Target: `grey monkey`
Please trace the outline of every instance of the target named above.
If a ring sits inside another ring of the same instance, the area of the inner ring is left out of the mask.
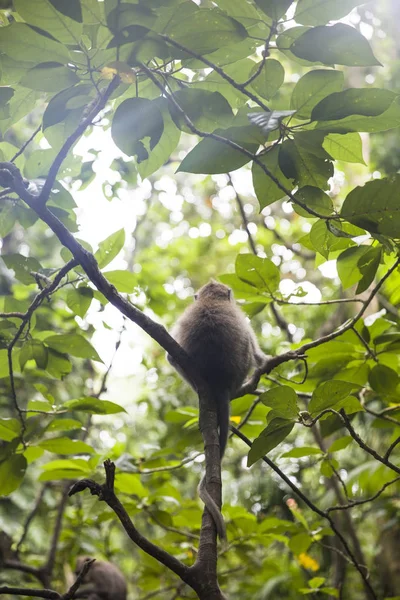
[[[104,561],[96,560],[85,577],[81,586],[76,594],[76,598],[85,598],[89,600],[127,600],[127,588],[125,579],[121,572],[114,564]],[[84,563],[90,557],[82,556],[77,559],[75,571],[77,575],[81,570]]]
[[[228,439],[230,415],[230,400],[241,386],[252,367],[262,365],[266,358],[259,346],[254,333],[244,314],[236,304],[230,288],[212,280],[200,289],[195,297],[196,301],[186,309],[172,330],[172,335],[193,361],[193,365],[208,385],[217,408],[219,432],[220,455],[222,460]],[[199,495],[213,517],[220,539],[226,539],[225,523],[220,511],[206,489],[205,476],[199,484]],[[168,361],[186,378],[179,366],[168,354]]]

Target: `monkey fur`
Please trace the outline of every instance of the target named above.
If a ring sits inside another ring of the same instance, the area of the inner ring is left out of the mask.
[[[172,336],[183,348],[192,360],[193,364],[209,387],[217,408],[219,432],[220,455],[222,459],[228,441],[229,427],[230,400],[243,383],[251,368],[263,364],[266,358],[259,346],[254,333],[244,314],[235,303],[230,288],[215,281],[209,281],[195,296],[195,302],[184,311],[172,331]],[[219,508],[206,490],[205,476],[199,484],[199,494],[214,519],[220,539],[226,539],[225,524]],[[185,377],[183,372],[169,354],[168,361]]]
[[[124,576],[114,564],[104,561],[96,560],[87,573],[76,595],[77,598],[85,598],[88,600],[127,600],[127,588]],[[75,571],[76,575],[80,572],[85,561],[91,557],[82,556],[77,559]]]

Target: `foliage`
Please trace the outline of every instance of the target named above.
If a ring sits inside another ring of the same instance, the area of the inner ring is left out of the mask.
[[[246,0],[136,0],[16,0],[0,8],[0,185],[0,232],[3,238],[0,272],[0,378],[2,415],[0,419],[0,519],[5,538],[0,541],[1,585],[50,588],[66,593],[78,554],[95,555],[118,563],[137,598],[222,598],[211,573],[217,563],[211,551],[203,590],[190,568],[207,534],[195,489],[202,472],[197,400],[165,361],[164,349],[186,370],[188,365],[160,321],[169,329],[195,290],[212,276],[229,285],[252,322],[269,360],[232,401],[231,419],[235,437],[223,463],[224,507],[230,548],[220,553],[218,581],[228,597],[253,598],[389,598],[397,594],[399,568],[390,531],[398,538],[399,436],[399,236],[398,168],[379,173],[367,151],[395,138],[400,122],[398,95],[386,83],[371,85],[390,53],[374,43],[383,34],[374,16],[371,40],[362,35],[369,17],[361,0]],[[92,499],[87,492],[67,498],[71,481],[99,496],[105,458],[116,462],[115,491],[136,528],[161,551],[138,550],[126,533],[142,548],[139,538],[118,526],[113,495]]]

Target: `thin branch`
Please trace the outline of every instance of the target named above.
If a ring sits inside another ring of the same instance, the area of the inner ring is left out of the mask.
[[[38,198],[38,203],[44,205],[48,200],[58,172],[69,151],[82,135],[93,120],[105,106],[109,98],[113,92],[118,86],[120,82],[119,76],[115,76],[101,96],[96,98],[89,110],[87,115],[81,122],[75,130],[67,139],[59,151],[52,164],[42,190]]]
[[[30,137],[22,146],[18,152],[11,158],[11,162],[15,162],[15,161],[24,151],[27,147],[33,140],[40,131],[42,127],[42,124],[40,124]]]
[[[176,100],[173,93],[168,93],[163,84],[159,82],[152,70],[147,67],[144,63],[140,63],[140,67],[160,90],[172,103],[185,121],[192,132],[203,138],[210,138],[229,146],[247,157],[251,161],[258,165],[261,169],[276,185],[286,195],[296,204],[302,207],[308,213],[323,220],[332,220],[337,217],[321,215],[309,207],[301,201],[279,181],[279,180],[265,165],[260,159],[258,155],[256,155],[239,144],[226,137],[213,133],[203,131],[197,128]]]
[[[389,447],[387,451],[384,456],[384,459],[388,460],[390,456],[390,455],[394,449],[400,442],[400,436],[398,437],[397,437]]]
[[[48,556],[46,563],[43,569],[49,579],[51,578],[54,568],[56,558],[59,539],[61,532],[62,525],[62,521],[64,513],[68,500],[69,484],[65,484],[58,507],[56,517],[53,533]]]
[[[261,101],[259,97],[246,89],[247,81],[244,85],[237,82],[223,71],[223,69],[203,56],[191,50],[163,33],[161,36],[166,41],[180,50],[185,52],[195,58],[214,70],[217,73],[234,88],[245,95],[266,112],[270,112],[269,107],[265,103]]]
[[[114,511],[131,540],[145,552],[172,571],[184,581],[188,582],[189,569],[186,565],[170,554],[146,538],[137,530],[125,509],[115,494],[114,489],[115,466],[108,458],[104,463],[106,475],[106,483],[101,485],[91,480],[85,479],[78,482],[73,485],[69,492],[70,497],[71,496],[88,488],[91,494],[98,496],[100,500],[105,502]]]
[[[380,490],[375,494],[367,499],[355,501],[351,501],[347,504],[338,505],[338,506],[329,507],[326,511],[328,513],[335,511],[339,511],[351,509],[356,506],[366,504],[371,502],[378,498],[388,487],[400,481],[400,476],[384,484]]]
[[[43,500],[44,496],[49,484],[45,483],[42,487],[35,501],[34,507],[29,514],[26,519],[23,527],[23,531],[20,539],[17,544],[16,548],[16,552],[18,553],[28,533],[30,525],[38,512]]]

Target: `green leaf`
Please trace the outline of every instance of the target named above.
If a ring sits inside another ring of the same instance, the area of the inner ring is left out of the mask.
[[[399,238],[400,224],[400,208],[399,195],[400,175],[397,174],[390,177],[378,180],[371,181],[367,183],[362,187],[359,186],[353,189],[347,196],[343,204],[341,212],[341,216],[356,225],[374,234],[380,234],[395,238]]]
[[[76,458],[78,459],[60,459],[52,461],[42,466],[43,471],[39,478],[40,481],[64,480],[75,479],[79,479],[92,473],[92,469],[89,462],[83,459]]]
[[[296,392],[288,386],[277,386],[261,394],[259,398],[261,402],[272,409],[267,416],[268,422],[271,422],[273,419],[278,418],[289,420],[296,420],[298,415],[297,396]]]
[[[34,3],[30,0],[15,0],[14,5],[16,10],[23,19],[29,24],[44,30],[51,34],[57,40],[65,44],[69,44],[78,45],[82,34],[82,25],[64,14],[58,11],[56,6],[49,0],[35,0]]]
[[[74,85],[79,82],[78,76],[69,68],[59,64],[50,62],[48,63],[42,63],[29,70],[20,81],[20,85],[35,90],[49,92],[58,92]]]
[[[294,195],[294,197],[318,214],[323,216],[327,216],[333,214],[333,206],[332,199],[324,192],[319,188],[311,186],[305,186],[298,190]],[[293,202],[293,207],[297,214],[307,218],[315,217],[315,215],[311,214],[299,205]]]
[[[46,429],[47,432],[58,431],[67,431],[82,430],[82,423],[76,419],[64,418],[59,418],[53,420]]]
[[[21,423],[17,419],[13,418],[0,418],[0,440],[9,441],[13,440],[14,438],[18,437],[21,431]]]
[[[244,26],[234,19],[228,16],[218,9],[199,9],[195,6],[185,5],[185,2],[179,8],[173,17],[169,21],[168,26],[164,28],[163,33],[186,48],[198,54],[206,54],[227,45],[237,43],[247,37],[247,32]]]
[[[353,439],[351,436],[344,436],[334,441],[330,446],[327,451],[329,453],[337,452],[346,448],[352,443]]]
[[[45,338],[44,343],[49,347],[61,353],[66,353],[76,357],[90,359],[102,362],[98,354],[89,341],[79,334],[72,333],[66,334],[53,335]]]
[[[296,118],[303,119],[309,119],[313,108],[324,98],[335,92],[339,92],[343,89],[344,79],[344,75],[341,71],[318,69],[309,72],[299,79],[293,90],[291,98],[291,108],[297,111]]]
[[[73,440],[64,436],[59,438],[55,438],[44,440],[37,445],[42,448],[50,452],[63,455],[76,454],[93,454],[94,452],[93,448],[84,442],[80,440]]]
[[[338,23],[332,26],[318,26],[308,30],[293,42],[290,48],[291,52],[298,57],[313,62],[321,62],[328,65],[335,64],[351,66],[382,66],[374,56],[368,42],[356,29],[342,23]]]
[[[177,170],[182,172],[213,174],[224,173],[238,169],[251,160],[249,156],[237,149],[233,148],[227,144],[210,138],[205,138],[198,143],[187,155],[182,162]],[[259,144],[255,139],[249,139],[248,128],[232,128],[225,130],[216,129],[215,133],[234,142],[253,154],[257,151]]]
[[[299,0],[296,9],[295,15],[294,17],[297,23],[314,26],[326,24],[331,20],[338,20],[347,15],[355,7],[365,3],[368,0],[334,0],[333,2],[330,0]]]
[[[115,143],[123,152],[129,156],[137,156],[138,163],[148,159],[150,151],[158,144],[164,130],[164,122],[159,108],[155,101],[142,98],[129,98],[121,103],[116,110],[112,121],[111,134]]]
[[[357,386],[348,382],[337,380],[331,380],[323,383],[314,390],[308,409],[312,417],[314,417],[327,408],[334,408],[338,402],[348,397]]]
[[[286,196],[286,192],[281,189],[263,170],[258,164],[253,163],[252,171],[253,183],[254,189],[261,209]],[[280,183],[280,184],[290,192],[293,188],[292,184],[281,171],[278,161],[279,153],[279,146],[274,146],[271,150],[257,158]]]
[[[301,187],[306,186],[313,186],[319,188],[326,188],[328,179],[333,176],[333,166],[331,162],[318,157],[314,154],[307,151],[296,139],[291,140],[287,140],[280,145],[279,154],[279,165],[282,172],[288,179],[293,179],[294,183]]]
[[[20,352],[19,357],[20,366],[22,371],[27,361],[33,359],[36,363],[38,367],[42,369],[46,369],[48,361],[48,350],[41,341],[32,339],[25,342]]]
[[[320,121],[316,123],[315,130],[339,133],[356,132],[354,131],[365,132],[374,132],[385,131],[390,129],[399,127],[400,123],[400,107],[399,100],[397,97],[387,110],[380,115],[373,117],[367,117],[360,115],[352,115],[343,119],[328,121]]]
[[[270,99],[276,94],[284,82],[285,72],[283,67],[280,62],[274,59],[267,59],[264,64],[258,76],[252,81],[251,86],[262,98]],[[256,63],[251,71],[250,76],[257,72],[260,66]]]
[[[96,8],[94,0],[82,0],[83,6],[81,8],[81,0],[69,0],[67,3],[63,0],[48,0],[54,8],[62,14],[80,23],[82,22],[82,9],[87,9],[87,11],[95,11]],[[97,14],[98,21],[102,16],[100,10]]]
[[[259,8],[275,21],[279,20],[286,12],[294,0],[255,0],[255,2]]]
[[[48,354],[48,360],[46,370],[54,377],[60,379],[71,372],[72,366],[70,360],[66,356],[61,353],[54,351],[56,350],[49,349]]]
[[[66,302],[71,311],[80,317],[83,318],[89,308],[93,298],[93,290],[86,286],[80,286],[77,288],[69,288],[67,295]]]
[[[353,242],[349,239],[337,237],[331,232],[326,221],[318,220],[313,225],[309,235],[312,246],[315,250],[321,254],[324,258],[328,259],[330,252],[336,251],[347,247],[353,245]]]
[[[143,485],[140,480],[140,476],[136,474],[128,473],[117,473],[115,479],[115,486],[118,491],[122,493],[137,496],[141,498],[148,496],[148,491]]]
[[[62,406],[72,411],[81,411],[86,412],[92,414],[116,414],[122,412],[126,412],[124,408],[117,404],[113,402],[105,400],[101,400],[97,398],[93,397],[83,397],[85,398],[70,400],[64,403]]]
[[[0,463],[0,496],[7,496],[19,487],[24,477],[27,465],[27,461],[25,457],[21,455],[13,455]]]
[[[18,254],[8,254],[1,257],[7,267],[8,268],[13,270],[17,279],[26,285],[28,285],[36,282],[35,278],[31,274],[31,272],[42,272],[43,269],[39,262],[33,257],[28,257]]]
[[[135,288],[138,283],[138,278],[135,274],[125,270],[105,271],[104,275],[111,284],[115,286],[117,290],[121,293],[133,293]]]
[[[165,109],[166,110],[162,110],[162,115],[164,126],[160,139],[149,154],[147,159],[142,161],[138,165],[138,171],[142,179],[148,177],[159,169],[163,165],[166,163],[177,146],[182,132],[177,128],[170,115],[169,111]]]
[[[294,448],[291,450],[282,454],[281,457],[284,458],[302,458],[307,456],[311,456],[324,454],[324,452],[318,448],[305,446],[300,448]]]
[[[306,552],[311,545],[313,540],[311,536],[307,533],[304,532],[297,534],[292,537],[289,542],[289,547],[292,552],[296,555]]]
[[[324,477],[331,478],[334,474],[334,468],[336,471],[339,467],[339,463],[335,460],[337,459],[329,458],[331,459],[325,458],[327,459],[323,459],[320,465],[320,469],[321,473]]]
[[[346,162],[366,164],[363,157],[362,141],[359,133],[338,134],[332,133],[326,136],[323,143],[323,147],[333,159]]]
[[[355,246],[347,249],[338,256],[337,263],[337,270],[344,289],[347,289],[362,279],[371,262],[375,267],[373,273],[374,276],[381,257],[381,248],[372,248],[368,246]]]
[[[110,263],[119,253],[122,249],[124,245],[125,241],[125,233],[124,229],[121,229],[116,232],[112,234],[104,240],[100,242],[99,247],[95,254],[95,259],[97,260],[99,268],[102,269]]]
[[[375,88],[359,89],[353,88],[342,91],[333,93],[321,100],[312,110],[311,117],[312,121],[321,121],[340,120],[352,115],[372,116],[376,116],[380,115],[390,107],[396,96],[392,91]]]
[[[64,90],[60,92],[50,100],[43,115],[43,131],[59,123],[62,123],[76,114],[77,119],[81,118],[82,108],[81,107],[91,102],[94,93],[93,86],[86,84],[80,84]],[[68,103],[73,99],[80,99],[82,103],[79,109],[75,110],[68,108]]]
[[[0,45],[2,52],[9,56],[15,61],[25,61],[29,57],[30,61],[38,63],[47,62],[51,56],[51,60],[63,64],[67,64],[71,59],[68,51],[65,46],[38,33],[26,24],[22,23],[14,22],[6,27],[0,27]]]
[[[271,421],[259,436],[254,441],[248,455],[248,461],[247,466],[249,467],[277,446],[287,437],[294,427],[294,423],[285,419],[277,418]]]
[[[24,170],[24,174],[26,178],[31,179],[43,177],[47,177],[50,168],[54,160],[57,153],[54,149],[47,148],[49,149],[40,149],[32,152],[27,160],[25,164]]]
[[[201,130],[207,132],[213,132],[218,128],[224,128],[228,127],[232,124],[234,116],[230,105],[224,96],[218,92],[213,92],[198,88],[177,90],[174,95],[174,99],[191,122]],[[193,134],[186,120],[174,103],[170,102],[169,108],[172,118],[176,124],[181,130]]]
[[[256,256],[249,253],[247,254],[239,254],[236,259],[235,266],[235,270],[238,277],[244,282],[256,287],[259,290],[272,294],[277,291],[280,281],[280,273],[278,267],[269,259]]]
[[[391,394],[395,393],[396,389],[400,382],[399,376],[397,374],[394,370],[382,364],[377,364],[379,365],[374,366],[369,375],[368,379],[371,386],[374,390],[380,393],[387,394]]]

